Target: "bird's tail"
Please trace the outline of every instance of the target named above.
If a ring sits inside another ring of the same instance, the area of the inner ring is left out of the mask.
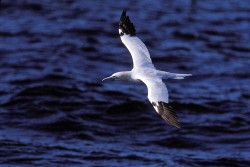
[[[173,74],[176,75],[172,78],[175,79],[184,79],[184,77],[188,76],[192,76],[192,74]]]
[[[164,79],[184,79],[184,77],[191,76],[193,75],[191,74],[184,74],[172,73],[163,71],[159,71],[159,73],[163,80]]]

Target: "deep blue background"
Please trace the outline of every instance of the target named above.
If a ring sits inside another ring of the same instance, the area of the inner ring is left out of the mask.
[[[115,2],[107,0],[101,1],[42,0],[38,1],[26,0],[2,0],[0,4],[0,165],[27,166],[31,165],[42,166],[148,166],[250,166],[250,138],[249,134],[250,114],[250,0],[192,0],[123,1]],[[129,53],[120,40],[118,33],[118,22],[123,9],[126,9],[137,30],[137,34],[145,43],[150,51],[153,62],[158,69],[173,72],[194,74],[184,80],[170,80],[166,81],[170,96],[170,102],[178,115],[182,126],[180,130],[167,125],[154,110],[147,98],[147,90],[143,84],[125,83],[102,83],[101,80],[115,72],[132,69],[132,61]]]

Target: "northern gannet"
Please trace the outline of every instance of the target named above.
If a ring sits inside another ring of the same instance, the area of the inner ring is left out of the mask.
[[[180,128],[180,125],[177,119],[177,116],[175,112],[169,104],[168,91],[166,86],[162,80],[165,79],[183,79],[187,76],[191,76],[193,74],[179,74],[156,70],[153,64],[148,50],[144,43],[136,36],[136,31],[134,26],[131,22],[129,18],[130,17],[126,15],[126,11],[123,11],[119,22],[119,34],[122,41],[127,48],[131,54],[133,61],[133,68],[131,71],[127,71],[117,72],[108,77],[103,79],[102,81],[106,80],[110,80],[114,81],[116,80],[136,82],[142,82],[147,85],[148,93],[148,98],[152,105],[159,115],[161,115],[164,120],[169,124],[178,128]]]

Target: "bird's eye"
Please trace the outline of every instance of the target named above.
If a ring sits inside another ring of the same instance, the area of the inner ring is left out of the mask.
[[[112,77],[112,78],[117,79],[119,77],[113,76]]]

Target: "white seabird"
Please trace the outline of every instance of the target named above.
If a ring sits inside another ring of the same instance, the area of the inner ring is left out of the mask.
[[[191,74],[183,74],[171,73],[163,71],[156,70],[151,60],[148,50],[145,45],[136,35],[136,31],[128,16],[126,15],[126,11],[123,11],[119,23],[119,34],[123,43],[127,48],[131,54],[133,61],[133,68],[131,71],[127,71],[117,72],[112,75],[108,77],[103,79],[102,81],[107,80],[116,80],[137,82],[141,82],[145,83],[148,89],[148,98],[151,103],[159,115],[161,115],[167,123],[180,129],[180,125],[177,119],[176,114],[168,103],[169,103],[168,95],[168,91],[165,85],[162,80],[165,79],[183,79],[187,76],[191,76]]]

